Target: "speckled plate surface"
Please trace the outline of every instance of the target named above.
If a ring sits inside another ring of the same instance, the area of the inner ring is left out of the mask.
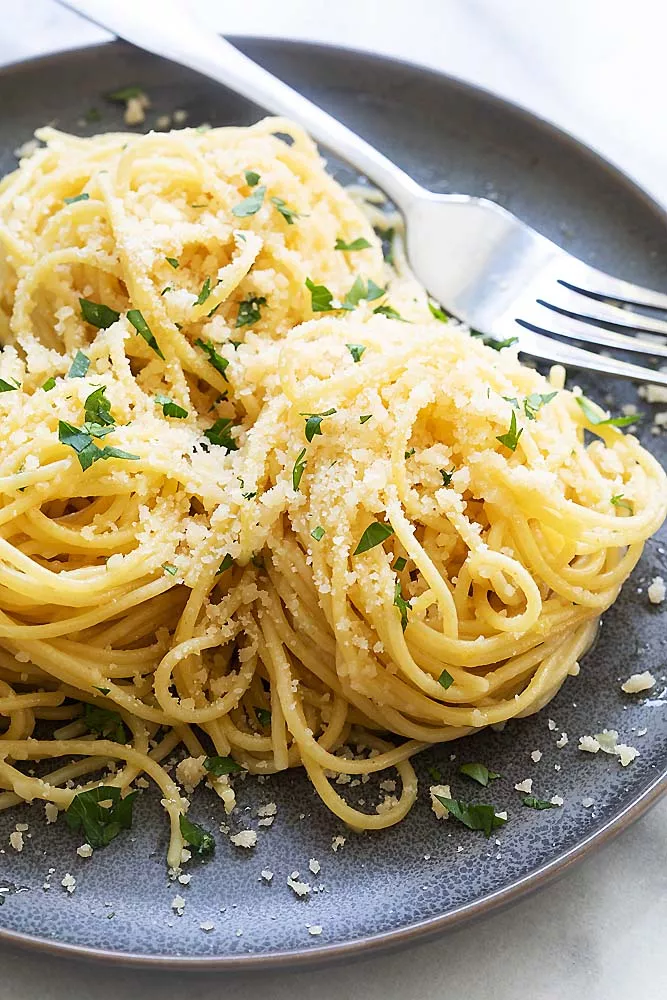
[[[91,957],[160,964],[253,968],[329,959],[403,943],[487,911],[543,883],[643,812],[667,786],[667,714],[665,624],[667,609],[648,604],[646,584],[657,573],[667,577],[666,531],[648,543],[642,562],[604,622],[597,645],[547,709],[539,715],[431,751],[416,761],[421,790],[418,804],[401,825],[378,833],[354,835],[324,808],[302,773],[284,774],[261,783],[239,782],[232,829],[259,829],[258,846],[252,851],[235,848],[222,833],[212,862],[189,865],[190,884],[170,883],[165,872],[166,824],[157,799],[148,792],[139,797],[133,830],[87,860],[75,854],[81,840],[60,822],[47,828],[42,804],[0,814],[0,938]],[[577,255],[618,275],[667,290],[667,232],[664,214],[630,182],[589,151],[547,125],[485,93],[415,67],[354,52],[282,41],[246,40],[240,44],[251,55],[342,118],[433,190],[489,195]],[[117,42],[6,68],[0,72],[0,172],[14,168],[12,151],[48,120],[79,134],[121,127],[121,113],[101,97],[128,84],[141,84],[154,100],[147,127],[162,113],[185,107],[191,123],[249,124],[258,110],[215,84]],[[509,813],[508,824],[491,841],[452,822],[437,823],[428,803],[429,768],[437,767],[457,798],[490,802]],[[613,757],[578,752],[578,736],[616,728],[625,742],[638,746],[641,756],[624,770]],[[637,400],[635,387],[600,377],[594,382],[581,378],[589,393],[616,405]],[[530,776],[538,797],[563,796],[564,807],[540,812],[523,807],[513,785]],[[194,798],[192,817],[213,831],[223,819],[218,800],[205,790]],[[487,790],[456,774],[460,763],[481,760],[503,775]],[[659,681],[648,697],[623,695],[619,682],[636,670],[652,669]],[[295,870],[314,888],[307,899],[297,899],[285,880]],[[640,431],[647,446],[665,461],[665,439],[651,436],[649,412]],[[17,822],[30,824],[21,854],[9,848],[8,837]],[[257,807],[275,801],[278,813],[271,828],[258,828]],[[372,808],[379,791],[371,782],[353,791]],[[101,111],[101,121],[86,125],[80,122],[92,105]],[[184,914],[177,917],[170,904],[178,893],[186,900]],[[60,883],[66,872],[76,877],[76,891],[70,894]],[[345,836],[345,845],[332,852],[332,839]],[[263,868],[274,872],[270,884],[259,876]],[[555,745],[565,731],[570,741],[560,749]],[[309,871],[310,858],[319,862],[320,872]],[[311,935],[309,925],[322,926],[321,935]]]

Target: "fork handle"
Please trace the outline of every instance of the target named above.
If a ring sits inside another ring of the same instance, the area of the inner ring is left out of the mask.
[[[61,0],[64,5],[139,47],[197,71],[225,85],[275,114],[291,118],[308,131],[314,138],[371,180],[403,211],[423,190],[414,180],[374,147],[326,112],[254,62],[207,26],[198,22],[181,0]]]

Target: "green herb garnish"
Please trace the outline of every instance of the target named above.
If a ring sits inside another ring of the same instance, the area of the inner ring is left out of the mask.
[[[203,765],[207,772],[216,777],[221,777],[221,776],[242,771],[242,767],[231,757],[215,756],[205,758]]]
[[[484,764],[477,762],[462,764],[459,769],[459,773],[463,774],[484,787],[488,786],[489,782],[502,777],[499,773],[489,770]]]
[[[359,237],[347,244],[344,240],[337,238],[333,249],[341,251],[350,252],[362,250],[371,247],[371,245],[364,237]]]
[[[370,279],[366,285],[361,277],[357,277],[350,290],[346,295],[341,308],[349,311],[354,309],[363,300],[370,302],[382,297],[386,293],[386,289],[382,289]]]
[[[171,257],[165,257],[166,260],[172,268],[177,269],[179,268],[179,263],[178,259]]]
[[[524,806],[539,810],[549,809],[558,807],[556,804],[545,800],[542,800],[531,795],[526,795],[521,798],[521,801]]]
[[[483,341],[486,346],[488,346],[494,350],[499,351],[518,342],[519,337],[513,336],[501,341],[491,337],[483,337]]]
[[[357,555],[365,552],[381,544],[388,538],[394,534],[394,529],[389,525],[383,522],[373,521],[367,527],[363,533],[357,546],[352,555]]]
[[[85,472],[95,461],[116,458],[128,460],[139,460],[139,456],[114,447],[106,446],[101,448],[93,442],[93,435],[85,429],[79,429],[62,420],[59,423],[59,438],[60,442],[73,448],[76,452],[81,467]],[[98,429],[94,436],[101,437],[111,429]]]
[[[406,461],[415,454],[416,449],[414,447],[404,452],[404,458]]]
[[[439,470],[442,477],[443,483],[444,486],[448,486],[451,484],[453,476],[456,471],[456,467],[451,467],[453,468],[449,471],[442,469]]]
[[[231,434],[231,428],[234,422],[229,418],[219,418],[211,427],[204,431],[204,436],[213,444],[226,448],[228,453],[232,451],[238,450],[238,445]]]
[[[345,344],[350,353],[352,357],[354,362],[357,363],[361,360],[362,355],[366,349],[366,345],[354,344]]]
[[[365,424],[368,420],[372,419],[371,418],[373,414],[368,414],[364,415],[361,415],[359,419],[361,425]]]
[[[454,679],[452,675],[444,668],[438,679],[438,683],[446,690],[454,684]]]
[[[293,490],[298,492],[304,469],[307,463],[304,459],[307,450],[303,448],[298,455],[293,468],[292,475]]]
[[[241,218],[251,216],[257,213],[261,207],[263,203],[266,190],[266,186],[261,186],[254,189],[253,193],[232,208],[232,214],[237,217]]]
[[[332,311],[332,307],[333,295],[326,286],[314,284],[310,278],[307,278],[305,284],[311,294],[311,308],[313,312],[323,312]]]
[[[440,783],[442,780],[442,775],[438,768],[434,767],[430,767],[426,770],[432,780],[436,783]]]
[[[211,341],[204,342],[201,338],[194,343],[199,347],[208,355],[208,361],[221,375],[227,381],[225,371],[229,363],[228,359],[220,355]]]
[[[127,316],[128,320],[139,334],[159,357],[164,361],[164,356],[154,336],[140,310],[133,309],[128,311]]]
[[[401,582],[398,578],[395,582],[394,600],[393,604],[399,609],[402,629],[404,632],[408,623],[408,611],[411,610],[411,599],[405,600],[402,594]]]
[[[14,384],[11,383],[1,378],[0,379],[0,393],[14,391],[18,390],[20,387],[20,383],[14,379]]]
[[[168,563],[164,563],[161,568],[168,574],[173,576],[177,575],[178,570],[176,566],[172,564]]]
[[[289,225],[293,225],[294,221],[301,217],[299,213],[287,206],[283,199],[276,197],[271,197],[271,201],[278,211],[283,217]]]
[[[234,559],[228,552],[223,558],[218,568],[216,575],[222,574],[232,567],[234,563]]]
[[[486,804],[469,804],[462,801],[448,798],[435,794],[436,799],[443,805],[454,818],[470,829],[483,831],[487,838],[491,836],[493,830],[505,824],[506,820],[496,815],[494,807]]]
[[[141,88],[137,86],[129,86],[108,94],[108,99],[115,102],[124,103],[133,98],[139,97],[143,95],[143,92]]]
[[[135,791],[121,798],[121,788],[109,785],[102,785],[80,792],[74,796],[65,813],[65,819],[70,829],[75,831],[82,828],[86,841],[94,848],[100,848],[109,844],[122,830],[131,828],[133,804],[138,792]]]
[[[434,318],[444,323],[448,322],[448,318],[449,318],[442,308],[433,303],[430,299],[427,303],[430,312]]]
[[[380,314],[392,319],[403,322],[407,322],[391,305],[382,305],[377,307],[373,311],[374,314]]]
[[[396,558],[392,568],[398,572],[402,572],[405,568],[407,564],[407,559],[401,556]]]
[[[255,712],[257,719],[261,726],[266,727],[270,726],[271,720],[271,713],[269,710],[262,708],[255,708]]]
[[[202,287],[196,300],[194,304],[196,305],[200,305],[207,301],[211,293],[211,280],[209,276],[203,281]]]
[[[173,401],[168,397],[159,393],[155,397],[155,402],[162,407],[163,415],[180,419],[185,419],[188,415],[188,411]]]
[[[613,495],[610,502],[616,507],[623,508],[627,510],[632,514],[634,513],[633,505],[631,501],[624,499],[624,494],[620,494],[616,495]]]
[[[41,387],[45,392],[51,391],[55,387],[56,381],[54,376],[50,376]]]
[[[509,430],[505,434],[497,436],[497,440],[513,452],[515,451],[520,437],[523,432],[523,428],[517,430],[516,412],[512,410],[510,426]]]
[[[612,417],[608,417],[600,416],[595,410],[592,403],[584,396],[576,396],[576,401],[582,410],[587,420],[595,426],[608,426],[621,427],[633,424],[641,420],[641,414],[631,414],[626,416]]]
[[[557,390],[547,394],[533,393],[526,397],[523,404],[526,417],[531,420],[535,420],[538,413],[542,406],[547,405],[557,394]]]
[[[261,314],[260,307],[266,305],[267,301],[265,297],[260,297],[252,296],[240,302],[236,323],[236,328],[254,324],[261,319]]]
[[[321,413],[302,413],[299,415],[306,417],[305,432],[306,439],[310,443],[316,435],[322,435],[321,426],[322,419],[336,413],[335,407]]]
[[[251,170],[246,170],[244,174],[246,182],[250,187],[255,187],[259,183],[260,177],[259,173]]]
[[[65,197],[63,200],[65,204],[73,204],[82,201],[89,200],[90,194],[83,192],[78,195],[71,197]]]
[[[75,356],[68,372],[67,377],[72,378],[84,377],[86,374],[90,366],[90,360],[82,351],[78,350]]]
[[[85,708],[84,721],[89,731],[94,732],[117,743],[125,744],[127,740],[127,734],[120,714],[115,711],[87,704]]]
[[[213,854],[215,847],[215,840],[212,834],[199,825],[191,821],[184,815],[179,815],[179,822],[180,830],[184,839],[197,855],[201,856],[205,856]]]
[[[319,542],[323,537],[325,533],[325,528],[319,526],[314,529],[310,532],[312,538]]]
[[[81,297],[79,301],[83,319],[90,324],[100,329],[107,329],[120,318],[120,313],[104,304],[95,302]]]

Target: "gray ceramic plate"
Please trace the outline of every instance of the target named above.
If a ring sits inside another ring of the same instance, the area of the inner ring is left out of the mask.
[[[417,762],[421,791],[419,804],[399,827],[357,837],[326,811],[301,773],[288,773],[264,783],[240,783],[234,827],[257,826],[256,807],[274,800],[279,808],[272,828],[261,830],[256,850],[235,849],[221,833],[213,862],[192,866],[188,887],[168,882],[165,868],[166,827],[159,803],[146,792],[136,807],[134,829],[86,861],[75,854],[80,840],[61,823],[46,828],[42,805],[0,815],[0,867],[4,902],[0,910],[0,934],[7,940],[83,955],[147,963],[243,968],[311,962],[396,945],[445,928],[511,900],[548,880],[645,810],[667,786],[664,608],[648,605],[646,581],[660,572],[667,577],[667,560],[658,537],[648,544],[642,563],[605,621],[595,650],[586,658],[579,678],[570,680],[543,714],[425,753]],[[583,258],[624,277],[667,290],[667,245],[664,214],[625,178],[570,138],[498,99],[440,75],[360,53],[281,41],[242,41],[242,49],[345,120],[432,189],[489,195]],[[258,112],[242,100],[206,80],[120,44],[111,44],[10,67],[0,73],[0,167],[4,173],[15,165],[11,151],[30,136],[33,128],[50,120],[79,134],[120,127],[120,113],[100,96],[132,82],[143,85],[154,101],[148,124],[160,113],[183,106],[192,122],[249,124]],[[428,768],[437,767],[457,797],[491,801],[510,815],[497,840],[436,820],[428,803]],[[625,770],[611,757],[578,752],[578,738],[607,726],[641,749],[641,756]],[[563,796],[563,808],[540,812],[523,807],[513,784],[531,776],[538,797]],[[621,694],[619,681],[635,670],[652,669],[660,681],[649,699]],[[503,776],[487,791],[456,775],[460,762],[483,761]],[[213,830],[223,817],[212,795],[203,790],[193,805],[193,818]],[[611,392],[615,406],[638,398],[632,386],[601,379],[588,389],[601,399]],[[295,869],[318,891],[298,900],[285,881]],[[30,824],[22,854],[9,849],[8,836],[17,821]],[[665,458],[664,440],[649,435],[650,414],[643,430],[648,447]],[[101,123],[81,127],[79,120],[93,104],[102,111]],[[175,916],[170,903],[179,891],[187,902],[183,916]],[[70,896],[60,884],[67,872],[76,876],[76,891]],[[354,791],[370,805],[377,790],[368,784]],[[333,853],[332,837],[346,835],[345,846]],[[564,730],[570,742],[560,750],[554,744]],[[263,868],[275,873],[269,885],[259,877]],[[309,859],[320,861],[320,874],[309,872]],[[322,934],[311,936],[307,925],[321,925]],[[538,764],[530,758],[535,749],[544,754]]]

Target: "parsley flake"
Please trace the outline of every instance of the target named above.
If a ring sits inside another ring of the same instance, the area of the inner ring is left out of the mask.
[[[242,771],[242,767],[230,756],[214,756],[205,758],[203,765],[207,772],[211,774],[215,777],[221,777],[221,776]]]
[[[255,187],[259,182],[260,178],[260,174],[254,171],[250,170],[246,170],[244,174],[246,182],[250,187]]]
[[[294,491],[299,491],[300,484],[304,470],[307,464],[304,458],[307,449],[303,448],[298,455],[293,468],[292,475],[292,482]]]
[[[164,361],[164,356],[152,332],[140,310],[133,309],[128,311],[127,316],[128,320],[139,334],[159,357]]]
[[[133,98],[139,97],[143,95],[143,92],[141,88],[137,86],[129,86],[108,94],[108,100],[119,103],[124,103]]]
[[[523,428],[517,430],[516,412],[512,410],[510,426],[509,430],[505,434],[497,436],[497,440],[513,452],[515,451],[519,440],[523,432]]]
[[[20,383],[15,380],[13,384],[1,378],[0,379],[0,393],[15,391],[20,388]]]
[[[204,342],[201,338],[194,343],[199,347],[208,355],[208,361],[221,375],[227,381],[225,371],[229,363],[228,359],[222,356],[216,351],[215,347],[211,341]]]
[[[388,538],[394,534],[394,529],[389,525],[383,522],[373,521],[367,527],[364,531],[356,548],[353,553],[354,556],[365,552],[381,544]]]
[[[233,558],[228,552],[223,558],[218,568],[216,575],[222,574],[231,568],[234,563]]]
[[[506,823],[505,819],[496,815],[494,806],[483,804],[469,804],[459,800],[450,799],[439,795],[434,796],[448,811],[453,817],[471,830],[480,830],[489,838],[495,828],[502,826]]]
[[[161,568],[165,571],[164,572],[172,576],[176,576],[178,571],[176,566],[172,564],[168,563],[164,563]]]
[[[225,448],[229,452],[238,450],[238,445],[231,434],[231,428],[234,422],[229,418],[220,418],[211,427],[204,431],[204,435],[211,443]]]
[[[333,296],[329,289],[323,285],[317,285],[308,277],[305,283],[311,294],[311,310],[314,312],[323,312],[332,311],[332,307]]]
[[[382,289],[370,279],[366,285],[361,277],[357,277],[350,290],[346,295],[341,308],[350,311],[357,307],[362,300],[370,302],[382,297],[386,293],[386,289]]]
[[[401,582],[398,578],[395,582],[395,587],[393,604],[399,609],[401,621],[401,626],[404,633],[408,623],[408,611],[411,610],[411,599],[405,600],[402,594]]]
[[[405,568],[407,564],[407,559],[401,556],[398,556],[395,561],[392,568],[398,572],[402,572]]]
[[[323,537],[325,533],[325,528],[319,526],[314,529],[310,532],[312,538],[319,542]]]
[[[212,834],[199,825],[191,821],[184,815],[179,815],[179,825],[181,833],[184,839],[197,855],[201,856],[205,856],[213,854],[215,847],[215,840]]]
[[[335,244],[334,249],[340,251],[351,252],[366,249],[371,247],[371,243],[362,237],[359,237],[348,243],[337,237]]]
[[[611,504],[617,507],[627,509],[632,515],[634,512],[633,505],[631,501],[624,499],[624,494],[620,494],[616,495],[612,495],[610,499]]]
[[[266,186],[261,186],[255,189],[253,193],[232,208],[232,214],[239,218],[248,217],[257,213],[261,207],[263,203],[266,190]]]
[[[257,719],[261,726],[266,727],[270,725],[271,721],[271,713],[269,710],[262,708],[256,708],[255,712]]]
[[[101,848],[108,845],[122,830],[131,828],[133,804],[138,792],[134,791],[122,798],[121,788],[110,785],[102,785],[80,792],[73,797],[65,813],[65,819],[70,829],[74,831],[82,829],[86,840],[93,848]]]
[[[300,218],[301,214],[287,206],[284,200],[278,197],[271,197],[271,201],[278,211],[289,225],[293,225],[294,221]]]
[[[120,318],[120,313],[104,304],[94,302],[84,298],[79,298],[81,313],[84,320],[90,324],[100,329],[107,329]]]
[[[518,342],[519,338],[517,336],[513,336],[501,341],[491,337],[483,337],[484,344],[494,350],[499,351],[510,346]]]
[[[51,391],[55,387],[56,381],[54,376],[50,376],[41,387],[45,392]]]
[[[448,315],[444,312],[442,308],[438,306],[430,300],[428,300],[427,303],[430,312],[433,317],[441,322],[445,323],[448,322]]]
[[[368,420],[372,419],[371,418],[373,414],[368,414],[364,415],[361,415],[359,419],[361,425],[365,424]]]
[[[382,305],[377,307],[373,311],[374,314],[380,314],[392,319],[403,322],[407,322],[391,305]]]
[[[163,415],[180,419],[185,419],[188,415],[188,411],[173,401],[168,397],[159,393],[155,397],[155,402],[162,407]]]
[[[78,195],[71,197],[65,197],[63,200],[65,204],[73,204],[82,201],[89,200],[90,194],[83,192]]]
[[[557,808],[557,804],[546,800],[542,800],[531,795],[526,795],[521,798],[521,801],[524,806],[538,810]]]
[[[437,767],[428,767],[427,772],[434,783],[442,783],[442,775]]]
[[[178,259],[171,257],[165,257],[166,260],[172,268],[177,269],[179,268],[179,263]]]
[[[336,413],[335,407],[321,413],[302,413],[299,415],[306,417],[305,432],[306,439],[310,443],[316,435],[322,435],[321,425],[322,419]]]
[[[525,398],[523,406],[526,417],[531,420],[536,420],[537,414],[542,407],[550,402],[557,394],[557,390],[547,394],[532,393]]]
[[[84,721],[89,731],[97,733],[101,736],[122,744],[127,743],[127,734],[119,712],[86,704],[85,708]]]
[[[453,468],[449,471],[442,469],[439,470],[442,477],[443,483],[444,486],[448,486],[451,484],[453,476],[456,471],[456,467],[451,467]]]
[[[267,301],[265,297],[250,296],[250,297],[240,302],[236,323],[236,328],[254,324],[261,319],[261,312],[260,307],[266,305]]]
[[[345,344],[352,357],[354,362],[357,363],[361,360],[361,356],[362,356],[366,349],[366,345],[356,344]]]
[[[631,414],[626,416],[612,417],[604,417],[597,413],[592,404],[585,396],[576,396],[576,401],[582,410],[587,420],[594,426],[601,426],[605,425],[609,426],[620,427],[631,425],[641,420],[642,414]]]
[[[498,773],[490,770],[483,763],[476,762],[462,764],[459,768],[459,773],[463,774],[484,787],[488,786],[489,782],[497,779],[502,776]]]
[[[203,281],[202,287],[196,300],[194,304],[199,305],[203,304],[209,297],[211,293],[211,280],[209,276]]]
[[[139,460],[139,456],[114,447],[105,446],[101,448],[93,442],[93,436],[100,437],[114,428],[95,428],[95,434],[91,433],[93,429],[79,429],[62,420],[59,423],[59,439],[61,443],[72,447],[75,451],[81,467],[85,472],[95,461],[115,458],[129,460]]]
[[[70,368],[67,374],[67,377],[72,378],[84,377],[86,374],[90,366],[90,360],[82,351],[78,350],[74,358]]]

